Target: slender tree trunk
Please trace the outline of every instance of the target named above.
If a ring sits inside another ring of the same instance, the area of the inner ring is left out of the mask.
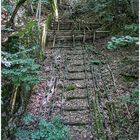
[[[24,4],[26,0],[20,0],[17,4],[13,12],[11,17],[6,26],[9,27],[10,26],[14,26],[14,19],[20,7]]]

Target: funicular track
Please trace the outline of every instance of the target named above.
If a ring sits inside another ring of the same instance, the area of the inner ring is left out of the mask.
[[[63,117],[63,123],[69,126],[71,135],[72,135],[72,140],[112,140],[116,138],[113,135],[117,127],[116,120],[119,120],[114,102],[112,104],[112,99],[111,95],[114,93],[117,94],[117,91],[114,76],[112,72],[108,62],[103,54],[99,53],[97,48],[93,45],[93,41],[95,41],[95,36],[89,35],[86,39],[85,29],[82,35],[76,35],[71,32],[70,27],[66,28],[68,36],[65,31],[61,30],[61,23],[60,25],[60,32],[55,33],[54,29],[53,31],[54,35],[50,40],[47,47],[48,51],[51,52],[54,62],[53,69],[55,69],[55,74],[54,74],[57,78],[57,87],[56,91],[61,97],[62,106],[61,107],[61,114]],[[50,36],[52,37],[52,31],[50,31]],[[69,25],[66,22],[65,25]]]

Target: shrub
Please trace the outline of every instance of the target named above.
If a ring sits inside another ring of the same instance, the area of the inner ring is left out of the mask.
[[[16,53],[13,54],[5,52],[2,52],[2,64],[5,66],[2,69],[2,74],[3,78],[11,80],[15,85],[20,85],[22,83],[29,83],[27,84],[31,85],[35,84],[40,81],[39,80],[38,76],[37,76],[39,72],[39,65],[35,63],[34,59],[30,58],[26,53],[30,50],[27,50],[23,51]]]
[[[23,139],[28,140],[69,140],[70,136],[69,138],[69,131],[68,127],[64,126],[61,122],[62,117],[58,116],[53,119],[50,121],[43,119],[45,118],[40,117],[36,117],[30,114],[27,114],[29,115],[24,117],[24,123],[25,121],[27,125],[28,124],[32,123],[37,120],[38,122],[38,124],[36,128],[31,130],[32,129],[26,128],[27,129],[23,128],[18,128],[15,135],[17,140],[25,140]]]

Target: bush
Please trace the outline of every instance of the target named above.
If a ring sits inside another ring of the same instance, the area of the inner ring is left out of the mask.
[[[59,116],[56,117],[50,121],[43,119],[45,118],[39,117],[39,118],[34,116],[30,114],[28,114],[23,118],[24,122],[24,123],[28,124],[28,125],[36,121],[38,122],[38,124],[36,128],[31,130],[30,128],[18,128],[15,135],[16,136],[16,140],[25,140],[23,139],[28,140],[69,140],[70,136],[69,135],[69,131],[68,127],[64,126],[61,122],[61,119],[63,119]]]
[[[4,79],[11,80],[15,85],[19,85],[23,83],[29,83],[27,84],[31,85],[35,84],[39,82],[39,77],[37,76],[39,72],[39,65],[35,63],[34,59],[30,58],[26,53],[30,50],[25,49],[27,50],[16,53],[12,54],[13,53],[2,52],[2,64],[4,65],[2,69],[2,75]]]

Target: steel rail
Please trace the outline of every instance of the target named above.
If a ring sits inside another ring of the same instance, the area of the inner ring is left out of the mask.
[[[85,60],[85,51],[82,45],[83,60],[84,64],[84,66],[85,78],[86,88],[87,94],[87,98],[89,106],[90,116],[90,120],[92,121],[91,128],[92,133],[93,137],[93,140],[97,140],[96,139],[94,132],[93,124],[94,120],[92,118],[92,109],[90,101],[90,97],[89,93],[90,95],[89,90],[87,82],[88,83],[87,71],[86,66],[87,64]],[[85,40],[84,39],[84,41],[85,41]]]
[[[98,72],[98,68],[99,69],[97,65],[97,69],[96,69],[92,66],[91,65],[90,63],[90,67],[92,75],[92,79],[94,87],[93,89],[95,94],[96,95],[94,95],[97,100],[95,100],[95,104],[99,104],[98,107],[100,112],[102,112],[103,117],[104,125],[106,132],[106,139],[111,139],[111,137],[109,133],[110,132],[109,127],[106,120],[105,115],[104,108],[103,110],[103,105],[101,101],[100,88],[98,85],[97,76],[96,75],[96,71]],[[89,58],[89,52],[87,52],[88,56]],[[96,53],[95,55],[97,55]]]

